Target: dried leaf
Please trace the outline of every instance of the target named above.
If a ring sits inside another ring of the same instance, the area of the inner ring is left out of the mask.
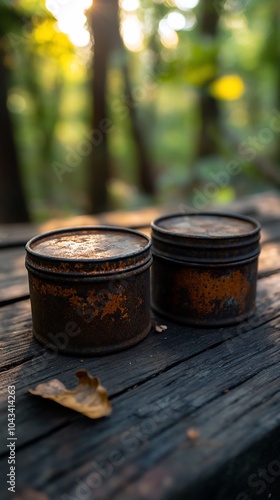
[[[200,431],[194,428],[188,428],[186,431],[186,437],[188,438],[188,442],[181,445],[182,447],[186,448],[198,447],[203,446],[207,446],[220,447],[220,445],[214,441],[200,441],[201,433]]]
[[[110,415],[112,410],[111,404],[108,398],[108,394],[105,388],[100,385],[99,379],[90,375],[87,370],[81,370],[76,373],[79,380],[78,384],[73,390],[69,390],[57,379],[53,379],[48,382],[38,385],[34,390],[28,389],[31,394],[37,395],[54,401],[68,408],[70,408],[90,418],[95,419]]]
[[[186,435],[191,442],[194,443],[200,438],[201,434],[198,430],[193,428],[188,428],[186,432]]]
[[[166,330],[167,330],[167,326],[165,325],[157,325],[156,323],[155,327],[155,331],[159,333],[161,333]]]

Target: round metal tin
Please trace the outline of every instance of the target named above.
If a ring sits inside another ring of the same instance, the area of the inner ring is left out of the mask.
[[[257,264],[260,247],[259,243],[261,226],[258,222],[251,218],[230,213],[208,212],[195,212],[184,214],[173,214],[157,218],[152,224],[152,251],[153,255],[152,278],[152,307],[161,314],[175,321],[203,326],[224,326],[242,321],[247,318],[253,313],[255,304],[257,273]]]
[[[34,336],[48,348],[61,352],[81,355],[104,354],[121,350],[134,345],[145,337],[151,330],[149,269],[152,261],[150,240],[146,235],[130,229],[106,226],[85,226],[52,231],[35,237],[26,244],[26,266],[28,271]]]

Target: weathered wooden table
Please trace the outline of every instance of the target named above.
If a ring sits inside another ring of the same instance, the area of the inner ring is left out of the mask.
[[[21,226],[0,227],[1,306],[0,311],[1,345],[1,499],[10,498],[28,500],[144,499],[237,500],[280,498],[280,211],[280,199],[274,194],[247,199],[233,208],[237,211],[254,216],[262,223],[262,251],[259,268],[257,307],[254,317],[240,325],[219,329],[204,329],[181,326],[156,317],[158,323],[165,323],[169,328],[161,333],[152,332],[143,342],[128,350],[110,356],[82,358],[47,353],[32,337],[30,307],[26,272],[24,266],[24,243],[33,235],[51,227]],[[108,391],[113,407],[112,416],[94,421],[56,404],[29,394],[27,388],[57,377],[69,387],[76,384],[75,371],[84,367],[99,378]],[[74,224],[107,222],[137,227],[146,225],[156,212],[144,211],[138,213],[106,215],[98,219],[75,220]],[[8,441],[8,386],[15,386],[16,437]],[[8,444],[15,442],[16,468],[16,494],[8,492]]]

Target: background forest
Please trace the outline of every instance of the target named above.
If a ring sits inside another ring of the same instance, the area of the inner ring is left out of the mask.
[[[280,187],[280,0],[124,0],[0,0],[0,222],[41,221],[49,218],[158,204],[199,209],[207,208],[211,203],[232,201],[238,196]]]

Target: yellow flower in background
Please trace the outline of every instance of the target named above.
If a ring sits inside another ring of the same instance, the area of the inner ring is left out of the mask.
[[[242,79],[239,75],[236,75],[226,75],[219,78],[212,83],[209,87],[209,91],[215,99],[226,100],[234,100],[238,99],[244,95],[245,89],[245,85]]]
[[[36,49],[39,54],[43,56],[57,60],[61,66],[68,66],[73,59],[73,52],[74,54],[73,46],[69,40],[66,34],[62,33],[56,29],[56,19],[47,19],[35,25],[33,31],[33,37],[32,41],[36,43]]]

